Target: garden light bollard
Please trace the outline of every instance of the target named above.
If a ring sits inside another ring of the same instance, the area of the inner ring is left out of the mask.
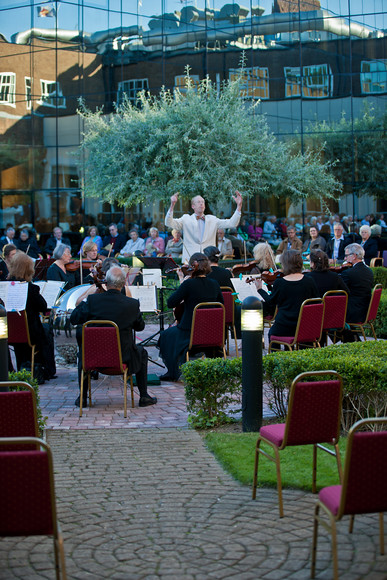
[[[241,309],[242,349],[242,424],[243,432],[258,432],[262,423],[263,394],[262,393],[262,345],[263,319],[262,304],[260,300],[253,296],[249,296],[243,301]]]
[[[8,373],[8,337],[7,314],[5,308],[0,304],[0,381],[4,382],[9,380]],[[8,387],[0,387],[0,391],[8,391]]]

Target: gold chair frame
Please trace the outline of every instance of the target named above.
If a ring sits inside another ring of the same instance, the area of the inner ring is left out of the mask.
[[[37,409],[36,396],[34,388],[29,384],[25,382],[21,381],[6,381],[4,382],[0,382],[0,387],[14,387],[16,386],[21,387],[25,390],[29,390],[32,396],[33,413],[34,417],[35,433],[35,437],[38,438],[39,436],[39,429],[37,415]]]
[[[36,345],[31,344],[31,341],[29,329],[27,314],[25,310],[16,313],[14,312],[10,313],[12,314],[16,314],[24,317],[25,324],[27,337],[27,343],[28,345],[31,349],[31,377],[33,380],[34,374],[34,365],[35,355],[36,355],[38,351],[36,351]],[[9,341],[10,344],[24,344],[22,343],[13,343]]]
[[[338,580],[338,559],[336,523],[342,519],[344,510],[347,486],[348,485],[350,462],[346,459],[345,464],[339,510],[336,516],[319,500],[317,500],[314,513],[313,539],[312,548],[311,571],[311,578],[315,578],[315,571],[317,548],[318,526],[319,522],[331,535],[333,570],[333,579]],[[366,425],[375,424],[379,425],[383,424],[387,424],[387,417],[380,417],[376,418],[369,418],[360,420],[353,425],[348,434],[348,438],[346,452],[346,456],[350,458],[354,434]],[[383,512],[379,514],[379,536],[380,554],[384,556],[384,531]],[[353,529],[355,515],[351,515],[349,525],[349,533],[352,533]],[[321,508],[327,516],[330,522],[326,522],[319,514]]]
[[[53,537],[55,560],[55,564],[56,580],[67,580],[64,549],[63,538],[60,526],[57,518],[55,488],[54,477],[53,460],[51,448],[46,442],[39,438],[31,437],[14,437],[12,438],[0,438],[0,452],[1,450],[1,445],[33,445],[38,451],[40,447],[46,451],[48,458],[48,468],[51,510],[52,518]]]
[[[89,371],[84,371],[85,349],[85,328],[89,326],[94,326],[105,327],[110,326],[115,328],[118,348],[120,370],[123,376],[124,386],[124,417],[127,418],[127,389],[128,369],[123,367],[122,354],[119,330],[117,324],[112,321],[106,320],[91,320],[83,324],[82,329],[82,366],[80,390],[80,396],[79,417],[82,417],[83,389],[83,383],[85,374],[87,375],[88,385],[88,392],[89,406],[92,407],[91,392],[91,380],[90,373],[92,369]],[[133,378],[132,374],[129,373],[131,393],[131,405],[134,409],[134,401]],[[98,372],[103,373],[98,367]],[[111,376],[119,376],[118,374]]]
[[[327,376],[334,377],[334,380],[339,380],[341,393],[340,398],[342,402],[343,383],[341,377],[336,371],[330,370],[325,371],[312,371],[299,374],[293,381],[289,393],[288,411],[285,424],[285,430],[282,445],[279,447],[259,434],[256,445],[253,482],[252,499],[256,499],[257,481],[259,459],[259,455],[261,454],[276,464],[277,490],[278,494],[279,512],[280,518],[284,517],[281,476],[279,451],[286,449],[294,398],[294,392],[297,384],[305,378],[316,376]],[[342,481],[343,475],[338,439],[333,442],[334,447],[334,451],[319,443],[313,445],[312,494],[317,492],[316,484],[317,468],[317,448],[318,448],[336,457],[340,483]],[[274,457],[259,447],[262,441],[272,447],[274,453]],[[341,403],[338,412],[338,421],[337,432],[340,433],[341,417]]]
[[[190,340],[188,348],[186,355],[186,361],[189,362],[189,352],[192,348],[193,333],[194,329],[194,324],[197,310],[207,306],[221,308],[223,309],[223,335],[222,344],[223,356],[226,361],[226,351],[224,346],[225,340],[225,308],[223,304],[219,302],[203,302],[196,305],[193,312],[192,322],[191,325]]]
[[[295,350],[298,350],[299,344],[296,339],[297,339],[300,325],[301,323],[304,306],[311,304],[320,304],[322,303],[324,307],[321,325],[320,334],[318,340],[314,341],[313,342],[311,347],[309,344],[305,344],[302,346],[313,348],[321,348],[320,342],[321,338],[324,316],[325,306],[322,298],[312,298],[304,301],[301,306],[298,318],[296,330],[294,335],[294,339],[292,343],[289,343],[277,340],[270,340],[268,352],[270,353],[272,344],[276,344],[286,346],[291,352],[295,347]]]
[[[378,289],[382,289],[382,284],[376,284],[373,289],[365,320],[365,322],[361,323],[348,323],[352,332],[356,332],[360,329],[364,340],[366,340],[366,336],[364,331],[364,327],[369,326],[372,332],[374,339],[377,340],[377,337],[374,328],[373,324],[374,320],[368,320],[368,319],[373,301],[375,291]]]
[[[232,296],[233,303],[232,322],[229,324],[225,324],[226,344],[226,352],[229,356],[229,333],[233,332],[237,358],[239,355],[239,353],[236,333],[235,322],[235,308],[234,291],[231,287],[225,286],[221,286],[221,292],[230,292]]]

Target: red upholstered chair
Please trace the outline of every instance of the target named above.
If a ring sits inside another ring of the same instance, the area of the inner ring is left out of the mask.
[[[269,347],[269,352],[271,352],[271,348],[273,344],[282,345],[291,350],[294,348],[298,349],[300,345],[305,346],[320,347],[320,343],[324,314],[324,305],[323,300],[319,298],[306,300],[302,303],[297,324],[295,335],[290,337],[282,336],[277,336],[271,335]]]
[[[336,333],[343,330],[345,326],[346,315],[347,309],[348,295],[344,290],[327,291],[323,296],[324,308],[323,333],[333,332],[333,343],[336,343]]]
[[[0,387],[6,387],[21,388],[25,390],[5,392],[0,392],[0,438],[9,437],[39,437],[39,429],[37,419],[36,397],[33,387],[24,382],[0,382]],[[31,446],[23,448],[27,450],[32,448]],[[2,451],[8,450],[3,447]],[[12,448],[15,452],[15,447]]]
[[[279,452],[289,446],[308,445],[313,445],[313,464],[312,491],[316,494],[317,452],[317,447],[336,457],[340,482],[342,478],[341,460],[338,445],[340,434],[340,429],[342,402],[342,379],[335,371],[327,370],[302,373],[294,379],[290,389],[287,419],[285,423],[261,427],[256,446],[252,499],[256,498],[258,465],[260,453],[276,464],[278,497],[280,518],[284,516],[283,507]],[[260,447],[262,441],[272,447],[274,453],[274,457]],[[334,451],[324,447],[322,443],[328,443],[334,445]],[[323,380],[312,380],[320,376]]]
[[[235,340],[236,356],[239,356],[238,346],[236,332],[234,317],[235,308],[234,295],[234,290],[229,287],[221,287],[225,309],[225,326],[227,346],[227,354],[229,354],[229,332],[232,332]]]
[[[377,340],[373,324],[376,318],[381,297],[382,293],[382,285],[377,283],[373,289],[369,306],[366,317],[364,322],[349,323],[350,328],[353,332],[357,332],[360,329],[362,333],[364,340],[366,340],[364,329],[365,326],[369,326],[373,334],[374,339]]]
[[[66,579],[65,561],[62,535],[57,521],[52,456],[50,448],[44,441],[36,438],[5,438],[0,440],[0,480],[1,484],[0,503],[0,537],[16,536],[47,535],[52,536],[54,540],[55,563],[56,575],[57,580],[61,578]],[[18,448],[22,446],[33,447],[32,451],[3,451],[12,447]]]
[[[95,370],[102,374],[109,375],[123,375],[124,385],[124,417],[127,418],[127,388],[128,370],[127,365],[122,362],[122,356],[119,329],[115,322],[104,320],[94,320],[83,323],[82,334],[82,367],[79,417],[82,417],[83,385],[83,380],[86,375],[88,382],[89,403],[91,407],[91,388],[90,373]],[[133,379],[129,374],[130,380],[132,409],[134,406]]]
[[[194,349],[198,352],[198,349],[215,348],[222,349],[224,358],[226,359],[226,353],[224,345],[225,341],[225,306],[219,302],[204,302],[195,306],[192,320],[190,340],[185,360],[189,361],[189,352]]]
[[[387,417],[382,418],[369,418],[358,421],[349,431],[346,453],[343,481],[342,485],[326,487],[321,490],[315,509],[311,573],[311,578],[315,577],[318,526],[319,522],[331,533],[334,579],[338,580],[338,564],[336,530],[336,523],[345,515],[351,515],[349,532],[352,533],[355,514],[379,513],[380,545],[380,554],[384,554],[383,512],[387,511],[387,495],[386,491],[387,471]],[[320,514],[320,508],[328,518],[328,523]],[[375,428],[379,429],[372,432],[363,429]],[[384,430],[379,430],[384,426]]]
[[[31,344],[28,322],[26,311],[24,310],[20,312],[7,312],[8,332],[8,343],[11,347],[16,344],[28,344],[31,349],[31,376],[33,379],[34,366],[34,362],[36,351],[36,345]]]

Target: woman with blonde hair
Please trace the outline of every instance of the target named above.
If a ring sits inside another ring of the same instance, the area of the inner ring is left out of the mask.
[[[256,265],[252,271],[252,273],[261,273],[261,272],[276,268],[275,261],[275,257],[272,249],[270,245],[266,242],[262,242],[257,244],[253,249],[253,254]]]

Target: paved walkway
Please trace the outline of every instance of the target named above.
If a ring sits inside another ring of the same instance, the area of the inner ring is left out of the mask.
[[[94,394],[95,404],[80,420],[73,403],[78,391],[75,368],[60,366],[58,370],[58,378],[42,386],[40,392],[43,411],[48,417],[47,439],[53,449],[58,513],[64,537],[68,578],[72,580],[202,580],[234,578],[241,580],[309,579],[312,518],[315,497],[302,491],[284,490],[285,517],[279,520],[276,490],[260,488],[256,502],[251,500],[251,490],[235,482],[218,464],[198,433],[188,427],[183,385],[178,383],[166,383],[148,389],[160,400],[156,406],[140,409],[136,398],[136,408],[129,410],[128,419],[123,419],[122,386],[119,379],[108,379]],[[348,535],[347,522],[339,524],[340,580],[387,580],[387,557],[379,556],[377,515],[356,517],[354,534]],[[52,541],[41,537],[0,539],[0,580],[37,580],[54,578]],[[332,579],[330,546],[326,532],[322,530],[318,552],[317,579]],[[149,372],[164,372],[151,364]],[[150,354],[157,357],[155,348]]]

